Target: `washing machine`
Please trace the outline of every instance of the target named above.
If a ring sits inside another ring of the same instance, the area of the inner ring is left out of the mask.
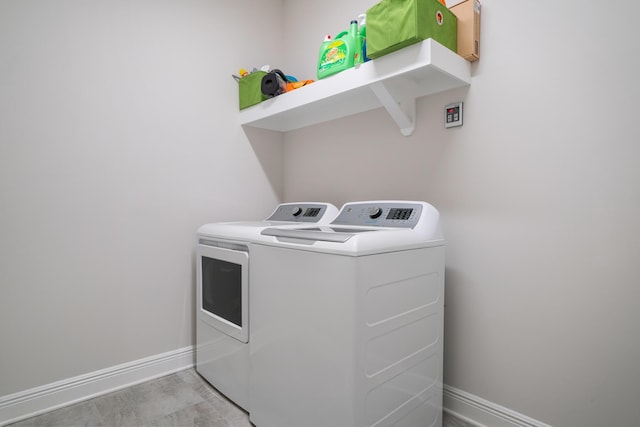
[[[258,427],[354,427],[375,426],[413,427],[442,426],[443,321],[445,246],[439,225],[439,212],[426,202],[400,201],[347,202],[329,225],[290,228],[268,227],[261,231],[261,239],[252,244],[250,303],[251,311],[251,337],[250,421]]]
[[[327,223],[334,218],[338,211],[336,207],[327,203],[285,203],[278,206],[265,221],[213,223],[204,225],[197,230],[196,262],[197,284],[196,329],[196,371],[221,392],[243,409],[249,411],[249,353],[250,329],[249,294],[253,279],[250,268],[253,258],[250,243],[264,228],[277,226],[283,229],[301,224],[318,225]]]

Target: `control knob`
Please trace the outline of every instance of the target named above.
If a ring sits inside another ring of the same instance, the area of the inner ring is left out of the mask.
[[[294,207],[292,210],[292,215],[295,217],[299,216],[302,212],[302,208],[298,207]]]
[[[369,216],[371,219],[375,219],[380,217],[382,214],[382,209],[378,207],[377,207],[373,209],[372,209]]]

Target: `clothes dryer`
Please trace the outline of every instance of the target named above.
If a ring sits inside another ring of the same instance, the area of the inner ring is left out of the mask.
[[[278,206],[266,220],[251,222],[233,222],[206,224],[198,229],[196,252],[197,291],[196,324],[196,371],[227,397],[245,410],[249,410],[249,349],[250,331],[249,292],[253,281],[249,264],[253,261],[249,242],[253,241],[264,228],[275,226],[284,229],[302,224],[313,225],[325,224],[334,218],[338,211],[336,207],[327,203],[285,203]]]
[[[299,227],[295,228],[269,227],[262,230],[260,240],[252,244],[250,303],[251,311],[251,340],[250,419],[258,427],[347,427],[382,426],[407,427],[441,426],[442,400],[444,267],[444,241],[440,231],[438,211],[429,203],[404,201],[373,201],[346,203],[329,226]]]

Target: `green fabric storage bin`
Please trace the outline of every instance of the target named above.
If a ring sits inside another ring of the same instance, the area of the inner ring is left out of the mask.
[[[239,109],[241,110],[259,103],[269,98],[261,92],[261,85],[262,79],[267,73],[263,71],[255,71],[246,75],[238,80],[239,90]]]
[[[453,51],[457,52],[457,17],[437,0],[383,0],[366,11],[367,38],[367,56],[371,58],[377,58],[428,38],[432,38]]]

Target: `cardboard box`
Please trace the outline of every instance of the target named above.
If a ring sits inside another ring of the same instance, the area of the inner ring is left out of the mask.
[[[366,17],[367,57],[372,58],[377,58],[428,38],[432,38],[453,51],[457,52],[457,20],[453,12],[436,0],[383,0],[367,10]]]
[[[457,53],[464,58],[472,62],[478,60],[480,56],[480,19],[481,5],[479,0],[466,0],[453,6],[449,9],[456,15],[458,21],[457,26]]]

